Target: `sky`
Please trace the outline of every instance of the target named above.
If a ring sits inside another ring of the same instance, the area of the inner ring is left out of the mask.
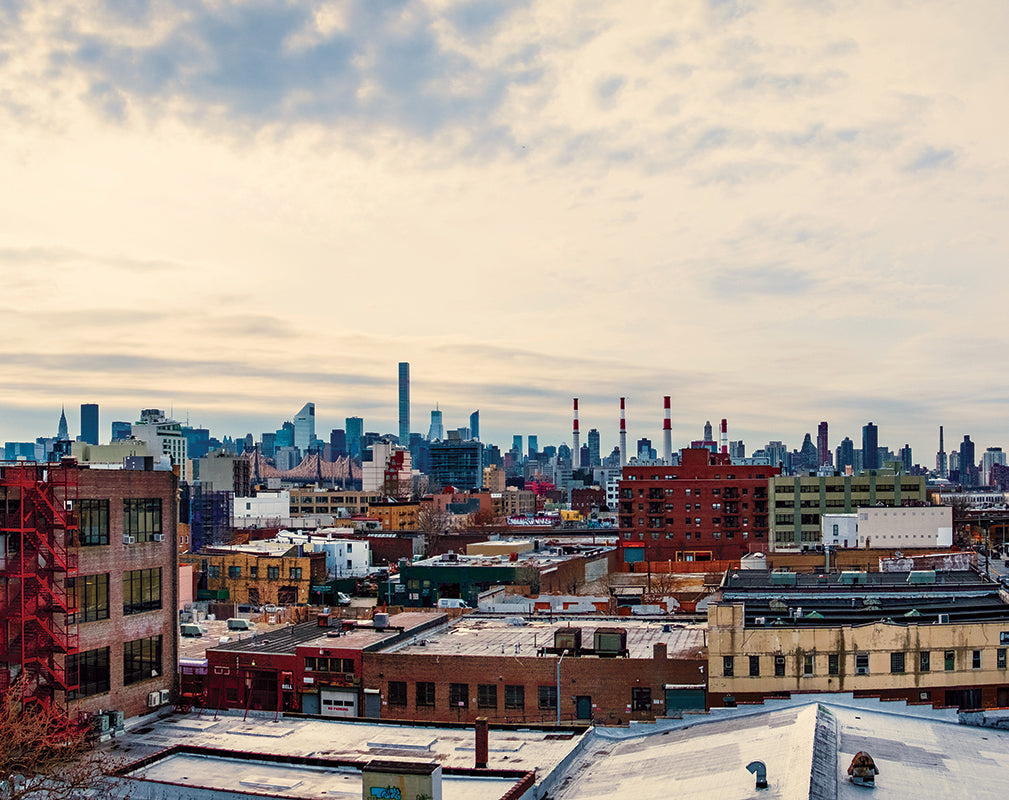
[[[699,437],[705,420],[729,419],[729,437],[755,449],[774,438],[796,447],[826,419],[832,446],[874,420],[882,446],[913,445],[916,462],[933,465],[940,424],[949,450],[967,433],[979,447],[1006,445],[1006,290],[1009,80],[1009,4],[992,1],[683,0],[643,3],[572,0],[293,1],[0,0],[0,440],[54,435],[61,405],[77,434],[80,402],[100,403],[104,438],[113,419],[135,420],[140,408],[161,407],[220,436],[272,431],[309,401],[316,403],[319,434],[361,415],[368,431],[396,432],[397,362],[411,362],[414,430],[425,433],[436,402],[451,429],[479,407],[483,440],[509,445],[513,433],[538,434],[541,445],[571,440],[571,398],[580,397],[582,432],[598,427],[606,453],[616,444],[619,396],[627,396],[628,437],[661,440],[662,396],[672,396],[674,447]]]

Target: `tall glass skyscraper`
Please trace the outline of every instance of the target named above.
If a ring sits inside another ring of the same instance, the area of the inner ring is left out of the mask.
[[[878,434],[878,428],[874,423],[870,422],[863,427],[863,469],[879,469]]]
[[[364,432],[364,423],[363,418],[357,417],[349,417],[345,419],[346,444],[348,455],[352,458],[361,458],[362,448],[361,442]]]
[[[470,416],[470,434],[473,439],[478,440],[480,439],[479,420],[479,410],[475,410]]]
[[[306,403],[294,418],[294,446],[298,448],[303,455],[308,451],[315,439],[315,408],[314,403]]]
[[[99,406],[96,404],[86,403],[81,405],[81,440],[89,444],[98,445],[99,427]]]
[[[398,400],[399,422],[399,443],[406,447],[409,443],[411,422],[410,417],[410,366],[408,362],[400,362],[398,366],[398,380],[399,396]]]
[[[431,411],[431,422],[427,438],[430,441],[440,441],[445,439],[445,434],[442,419],[442,412],[437,408]]]

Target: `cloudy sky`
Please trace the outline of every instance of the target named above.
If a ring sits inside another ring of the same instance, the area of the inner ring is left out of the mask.
[[[874,419],[883,445],[913,444],[917,461],[934,463],[938,425],[945,424],[948,450],[968,432],[981,448],[1006,442],[1006,256],[1009,246],[1006,145],[1009,7],[1005,2],[680,0],[664,3],[563,0],[316,1],[0,0],[0,439],[19,440],[53,432],[62,403],[77,434],[79,402],[101,403],[103,438],[112,419],[135,419],[139,407],[164,407],[221,435],[273,430],[309,400],[317,403],[320,434],[356,413],[370,430],[396,430],[396,363],[412,362],[414,429],[426,433],[429,409],[439,403],[451,428],[480,407],[484,439],[505,442],[513,433],[538,434],[542,443],[570,440],[570,398],[581,397],[581,428],[599,427],[607,450],[616,443],[617,397],[627,395],[629,435],[660,439],[661,395],[671,394],[677,447],[723,416],[751,451],[773,437],[796,447],[821,418],[830,422],[832,446]]]

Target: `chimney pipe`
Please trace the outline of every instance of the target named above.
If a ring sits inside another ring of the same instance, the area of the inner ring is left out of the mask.
[[[620,414],[619,437],[620,461],[620,466],[623,467],[626,463],[626,437],[625,414],[625,397],[620,397]]]
[[[475,721],[475,767],[478,769],[486,769],[488,762],[489,745],[488,722],[487,717],[478,717]]]
[[[728,454],[727,425],[727,419],[723,418],[721,421],[721,454]]]
[[[664,403],[663,440],[663,456],[664,462],[668,465],[672,465],[672,450],[671,427],[671,400],[670,396],[664,396]]]
[[[572,436],[573,440],[572,451],[572,470],[573,472],[580,467],[580,450],[579,431],[578,408],[578,398],[573,398],[573,431]]]

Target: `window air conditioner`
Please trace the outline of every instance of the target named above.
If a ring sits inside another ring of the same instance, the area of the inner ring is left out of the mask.
[[[856,675],[868,675],[869,671],[868,667],[861,666],[856,668]]]
[[[150,708],[157,708],[160,704],[160,698],[161,694],[160,691],[153,691],[149,693],[147,700],[147,706]]]
[[[948,613],[940,613],[938,616],[938,622],[941,624],[948,624],[950,620]]]
[[[160,542],[164,541],[166,535],[157,533],[153,535],[153,540],[156,542]]]
[[[166,689],[162,689],[160,692],[160,703],[163,705],[169,703],[170,694],[170,690]]]
[[[136,537],[131,535],[123,535],[123,544],[136,544]]]

